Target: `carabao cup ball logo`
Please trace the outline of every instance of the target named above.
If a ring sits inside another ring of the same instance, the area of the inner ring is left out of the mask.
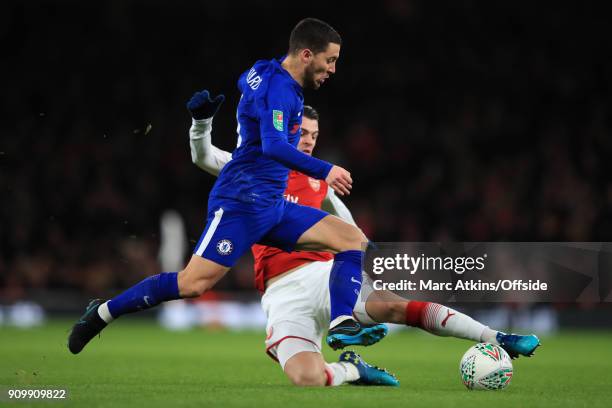
[[[233,245],[231,241],[227,239],[223,239],[218,242],[216,246],[217,252],[222,255],[229,255],[233,250]]]

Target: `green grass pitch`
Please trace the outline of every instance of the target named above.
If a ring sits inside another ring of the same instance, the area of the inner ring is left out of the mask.
[[[380,344],[359,350],[367,361],[387,368],[397,374],[401,382],[400,388],[343,386],[334,388],[297,388],[290,385],[278,367],[263,352],[263,333],[198,330],[177,333],[166,331],[151,323],[127,317],[110,326],[78,356],[72,356],[64,346],[70,323],[56,321],[38,329],[26,330],[0,327],[0,387],[5,393],[7,388],[66,388],[70,392],[68,400],[48,403],[38,401],[10,403],[2,396],[0,406],[35,406],[116,407],[123,406],[148,407],[314,407],[609,407],[612,403],[612,332],[565,332],[556,336],[543,338],[543,345],[532,359],[522,358],[514,362],[514,377],[508,389],[495,392],[466,390],[460,381],[458,366],[460,358],[471,344],[467,341],[436,337],[414,330],[391,334]],[[334,360],[338,353],[326,349],[327,360]]]

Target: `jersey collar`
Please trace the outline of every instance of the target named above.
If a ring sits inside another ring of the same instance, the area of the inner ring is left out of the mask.
[[[282,63],[288,55],[285,55],[280,58],[276,59],[273,59],[272,62],[283,75],[287,77],[294,86],[299,92],[301,94],[303,89],[302,87],[290,74],[282,65]]]

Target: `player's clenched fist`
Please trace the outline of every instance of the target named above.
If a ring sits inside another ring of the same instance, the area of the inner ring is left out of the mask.
[[[187,108],[190,112],[193,118],[197,120],[210,118],[214,116],[225,98],[222,94],[218,95],[212,100],[208,90],[203,90],[203,91],[195,93],[187,103]]]
[[[325,180],[326,182],[334,191],[342,196],[350,194],[350,190],[352,187],[352,179],[349,172],[343,168],[338,166],[334,165],[328,174]]]

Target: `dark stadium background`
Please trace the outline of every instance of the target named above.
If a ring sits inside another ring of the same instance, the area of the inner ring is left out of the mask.
[[[0,35],[2,39],[0,154],[0,303],[4,305],[31,298],[52,310],[65,311],[82,307],[84,299],[112,294],[158,271],[159,219],[165,209],[176,209],[185,221],[190,247],[196,242],[204,226],[207,195],[214,179],[191,164],[187,134],[191,119],[184,105],[193,92],[205,88],[228,97],[214,121],[213,142],[226,150],[235,146],[236,80],[255,60],[283,55],[291,28],[302,18],[310,15],[330,22],[344,38],[337,74],[317,92],[306,92],[306,101],[320,111],[321,138],[315,154],[350,169],[355,182],[352,196],[344,200],[369,238],[381,241],[612,241],[612,184],[609,161],[612,156],[611,111],[612,59],[608,16],[592,2],[439,2],[389,0],[377,2],[159,1],[80,1],[0,2]],[[256,298],[248,259],[219,283],[218,290]],[[599,314],[609,322],[609,308],[604,305],[556,305],[581,319]]]

